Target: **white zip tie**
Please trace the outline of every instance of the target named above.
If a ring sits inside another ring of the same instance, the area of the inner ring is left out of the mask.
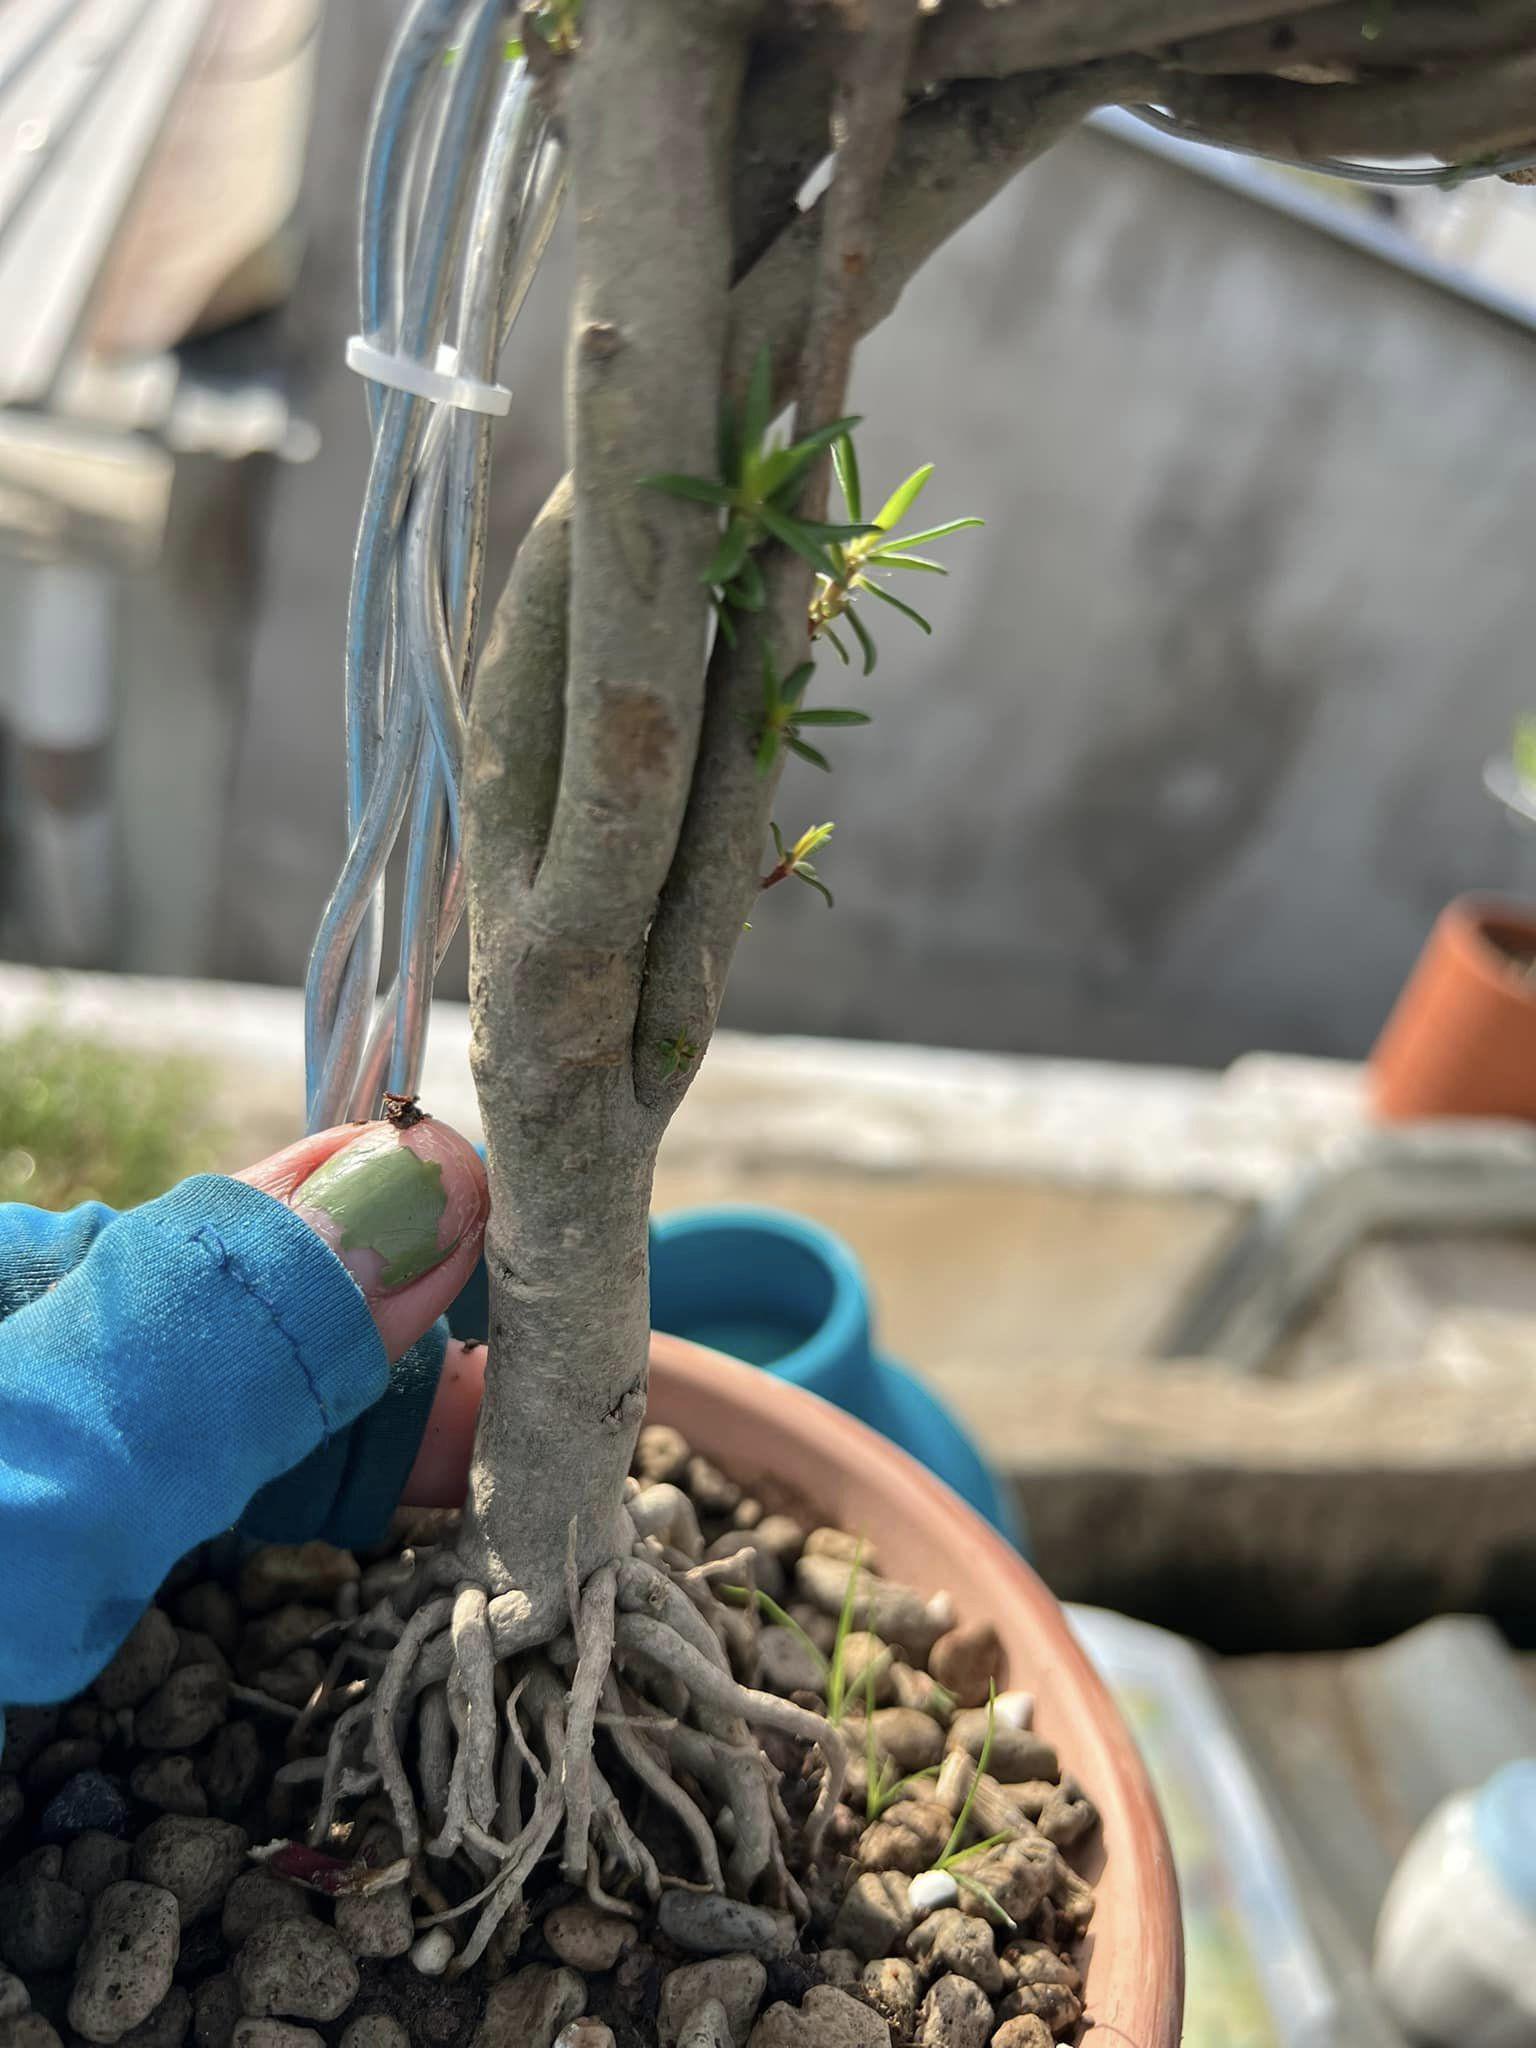
[[[434,367],[397,355],[360,335],[352,335],[346,343],[345,360],[350,369],[371,381],[437,403],[485,415],[505,416],[511,408],[511,392],[505,387],[458,374],[458,351],[447,343],[439,346]]]

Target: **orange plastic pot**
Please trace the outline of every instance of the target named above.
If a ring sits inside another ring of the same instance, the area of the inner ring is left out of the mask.
[[[888,1574],[927,1593],[948,1589],[965,1617],[990,1619],[1004,1641],[1008,1684],[1036,1695],[1036,1724],[1100,1808],[1103,1829],[1082,1872],[1097,1885],[1097,1907],[1085,1946],[1087,2015],[1137,2048],[1177,2048],[1182,2024],[1183,1952],[1179,1899],[1170,1847],[1145,1768],[1117,1708],[1074,1637],[1062,1608],[1023,1560],[942,1482],[867,1427],[803,1389],[676,1338],[652,1337],[649,1418],[677,1426],[694,1446],[750,1488],[792,1493],[827,1521],[867,1538]]]
[[[1374,1109],[1381,1118],[1394,1121],[1450,1116],[1536,1120],[1536,981],[1522,972],[1520,961],[1536,959],[1536,918],[1511,906],[1463,897],[1443,910],[1369,1060],[1369,1081]]]

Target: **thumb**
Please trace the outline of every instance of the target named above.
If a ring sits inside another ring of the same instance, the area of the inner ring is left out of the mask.
[[[390,1121],[338,1127],[307,1138],[235,1176],[289,1206],[331,1246],[363,1291],[391,1363],[400,1358],[448,1308],[467,1282],[480,1255],[488,1207],[485,1169],[471,1144],[450,1127],[418,1112]]]

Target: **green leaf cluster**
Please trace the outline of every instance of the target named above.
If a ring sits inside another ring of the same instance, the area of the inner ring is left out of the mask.
[[[770,651],[765,644],[762,655],[763,710],[755,749],[759,774],[769,773],[782,747],[828,773],[831,765],[821,751],[802,738],[802,727],[851,727],[871,723],[868,713],[845,707],[805,707],[801,699],[814,671],[814,662],[803,661],[784,678],[778,678]]]
[[[807,474],[817,456],[851,431],[858,419],[842,418],[792,444],[779,444],[768,439],[773,416],[771,360],[766,347],[757,357],[740,417],[728,396],[721,401],[717,447],[718,476],[711,478],[669,472],[644,477],[642,484],[672,496],[717,507],[727,515],[716,548],[700,579],[711,587],[724,634],[734,642],[735,629],[730,610],[761,611],[766,587],[754,553],[771,540],[791,548],[825,577],[836,573],[831,547],[864,534],[868,528],[800,518],[794,508]]]
[[[834,907],[834,898],[809,858],[809,854],[828,842],[835,828],[831,822],[809,828],[791,845],[787,845],[776,822],[770,828],[777,856],[777,866],[768,877],[764,878],[763,887],[771,886],[779,880],[792,877],[801,880],[816,890],[825,900],[828,907]]]
[[[835,626],[845,623],[859,645],[864,675],[872,674],[878,655],[872,636],[853,604],[866,592],[931,634],[932,624],[913,606],[877,580],[888,573],[948,574],[946,566],[913,550],[957,531],[985,523],[972,515],[902,535],[895,532],[935,472],[933,463],[924,465],[907,477],[885,501],[870,523],[863,522],[861,481],[853,441],[845,434],[833,445],[833,461],[849,517],[849,537],[828,543],[831,568],[821,570],[810,610],[811,637],[826,637],[846,666],[852,659]]]
[[[690,1068],[698,1053],[698,1047],[681,1033],[672,1038],[661,1042],[659,1048],[666,1062],[664,1069],[665,1076],[670,1077]]]

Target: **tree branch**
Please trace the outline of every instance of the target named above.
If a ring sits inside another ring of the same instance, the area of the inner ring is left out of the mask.
[[[569,474],[556,487],[524,537],[494,614],[477,669],[465,769],[464,804],[470,875],[492,874],[506,897],[500,913],[510,914],[512,896],[528,891],[542,859],[554,810],[560,775],[568,630],[568,578],[573,488]]]
[[[471,810],[472,1060],[488,1141],[492,1205],[485,1243],[490,1289],[490,1356],[458,1554],[492,1588],[524,1586],[542,1625],[559,1626],[572,1522],[582,1579],[613,1555],[622,1530],[623,1479],[644,1409],[648,1312],[644,1237],[653,1163],[652,1126],[636,1107],[629,1068],[645,934],[684,811],[702,707],[706,597],[700,580],[713,525],[706,511],[643,489],[647,470],[710,469],[727,319],[730,149],[749,13],[743,0],[585,0],[581,49],[565,87],[579,271],[572,346],[574,480],[548,509],[514,567],[512,604],[527,616],[503,618],[509,661],[478,676]],[[542,706],[526,768],[531,811],[517,842],[527,887],[511,876],[497,835],[519,792],[496,785],[524,744],[520,712]],[[541,861],[536,849],[548,809],[555,701],[565,674],[554,811]]]
[[[844,36],[840,17],[830,22],[819,16],[812,28],[786,35],[762,37],[753,50],[743,91],[732,181],[732,214],[735,275],[739,276],[754,264],[795,213],[798,191],[829,151],[829,128],[835,81],[841,72]]]
[[[865,334],[893,312],[906,283],[939,247],[1022,170],[1094,110],[1144,88],[1151,67],[1135,62],[958,85],[911,108],[903,119],[882,191],[879,229],[861,315]],[[732,293],[727,388],[743,391],[759,347],[770,347],[778,392],[791,389],[811,309],[823,201],[788,227]]]
[[[1140,91],[1118,96],[1155,101],[1214,139],[1302,160],[1359,154],[1393,158],[1432,153],[1449,160],[1477,158],[1536,139],[1536,52],[1525,52],[1500,61],[1434,74],[1354,85],[1304,85],[1277,79],[1213,80],[1147,65]]]
[[[1536,60],[1520,57],[1439,77],[1390,79],[1359,86],[1312,86],[1276,79],[1213,80],[1174,72],[1151,60],[1131,59],[956,85],[911,109],[898,125],[855,325],[865,332],[892,311],[909,276],[1020,170],[1098,105],[1155,100],[1211,133],[1297,157],[1373,150],[1390,156],[1433,147],[1447,155],[1517,143],[1531,132]],[[749,741],[760,698],[760,643],[749,633],[740,653],[717,649],[684,821],[650,932],[634,1044],[645,1054],[635,1080],[642,1103],[664,1119],[681,1097],[715,1026],[730,961],[752,903],[776,779],[757,775]],[[760,346],[769,346],[778,393],[792,390],[810,332],[828,199],[784,228],[732,292],[725,385],[740,394]],[[1106,19],[1046,0],[1018,15],[1033,35],[1103,42],[1123,34],[1260,16],[1256,0],[1123,1]],[[803,627],[795,602],[776,596],[766,621],[777,661],[793,661]],[[694,1048],[683,1068],[668,1078],[649,1055],[667,1041]],[[737,204],[737,244],[749,245],[757,229]],[[754,188],[765,208],[778,203],[759,164]],[[1428,32],[1428,0],[1419,0],[1415,26]],[[986,11],[1000,24],[1016,11],[1006,4]],[[974,11],[957,7],[952,20],[975,22]],[[1337,8],[1316,11],[1337,28]]]
[[[1070,66],[1154,50],[1182,38],[1303,16],[1328,0],[1297,0],[1290,8],[1277,7],[1274,0],[1101,0],[1096,6],[1074,0],[950,0],[927,23],[918,46],[911,83],[929,85],[960,78],[1008,77],[1020,72]]]
[[[1366,35],[1360,0],[1334,0],[1303,16],[1290,15],[1185,38],[1187,31],[1159,47],[1158,56],[1182,69],[1209,74],[1251,74],[1308,68],[1346,81],[1386,70],[1442,65],[1515,51],[1536,42],[1536,4],[1531,0],[1484,0],[1472,7],[1463,0],[1395,0],[1372,21],[1372,34]]]
[[[738,649],[716,646],[697,768],[677,853],[651,929],[637,1031],[636,1094],[664,1124],[681,1099],[715,1028],[731,961],[758,890],[758,870],[779,776],[756,769],[751,734],[761,706],[761,642],[747,633]],[[1045,150],[1106,96],[1113,98],[1120,73],[1105,69],[959,88],[905,115],[883,186],[878,231],[860,311],[860,329],[867,332],[892,310],[908,277],[1018,170]],[[793,224],[731,296],[730,378],[742,387],[760,346],[769,346],[783,390],[801,356],[814,296],[820,208]],[[805,646],[804,580],[780,598],[769,623],[780,674]],[[656,1049],[681,1037],[695,1050],[685,1068],[669,1073],[656,1061]]]
[[[894,309],[906,280],[1016,173],[1105,98],[1113,99],[1120,72],[1104,69],[1070,78],[1035,77],[956,89],[905,114],[884,184],[876,250],[859,325],[866,333]],[[494,726],[507,740],[494,745],[492,757],[512,762],[517,752],[515,715],[492,710],[503,679],[516,675],[522,703],[546,701],[564,688],[564,636],[539,627],[568,602],[570,477],[565,478],[524,541],[498,606],[490,645],[505,645],[509,660],[493,669],[483,660],[476,684],[473,725]],[[729,382],[741,396],[757,349],[766,342],[774,360],[777,393],[789,394],[810,311],[819,240],[819,213],[814,210],[796,221],[730,295]],[[471,808],[490,800],[471,788]],[[541,830],[548,813],[536,813],[533,830]],[[748,692],[761,687],[755,675],[745,682]],[[516,616],[526,610],[534,614],[519,626]]]
[[[906,93],[906,73],[918,23],[915,0],[872,0],[871,18],[846,52],[833,115],[839,143],[833,180],[820,208],[823,216],[815,285],[799,370],[795,431],[797,438],[822,429],[842,414],[854,348],[863,330],[862,314],[875,247],[875,229],[885,177],[892,159]],[[802,510],[811,519],[824,517],[831,457],[824,453],[811,468],[802,495]]]
[[[706,604],[700,577],[715,528],[710,511],[645,488],[647,472],[712,470],[730,266],[728,174],[750,9],[739,0],[589,0],[567,94],[578,268],[570,364],[574,485],[571,599],[564,752],[555,818],[528,912],[534,925],[569,942],[619,950],[639,945],[666,872],[686,801],[702,707]]]
[[[783,753],[766,774],[757,769],[753,730],[762,708],[761,660],[765,643],[781,675],[804,655],[808,572],[777,577],[776,603],[758,631],[742,632],[736,648],[718,641],[710,668],[707,706],[693,789],[675,859],[652,926],[635,1035],[636,1096],[663,1129],[691,1082],[715,1029],[734,953],[758,891],[758,867],[783,766]],[[683,1040],[692,1050],[685,1064],[660,1059],[660,1048]]]

